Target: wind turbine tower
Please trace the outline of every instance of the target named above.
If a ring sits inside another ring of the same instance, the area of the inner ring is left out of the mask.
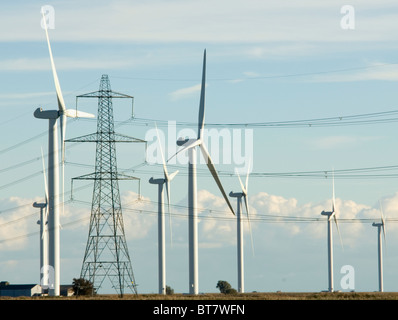
[[[34,208],[40,208],[40,217],[38,221],[37,222],[40,226],[40,274],[44,273],[45,268],[48,264],[48,238],[46,232],[47,217],[46,210],[47,206],[47,202],[34,202],[33,205]],[[48,278],[44,274],[42,278],[40,275],[41,283],[43,285],[48,285],[47,280],[44,284],[43,280]]]
[[[332,206],[332,210],[330,211],[322,211],[321,214],[327,216],[327,227],[328,249],[328,286],[329,286],[328,290],[329,292],[333,292],[334,291],[333,268],[333,246],[332,227],[332,223],[331,221],[333,217],[337,230],[339,234],[341,243],[342,245],[342,240],[340,234],[336,216],[335,194],[334,187],[334,174],[333,177],[333,189]]]
[[[62,92],[56,70],[50,43],[44,11],[42,11],[46,37],[53,77],[56,93],[58,106],[58,110],[44,110],[38,107],[34,112],[34,117],[40,119],[47,119],[49,124],[48,145],[48,226],[49,234],[48,257],[48,267],[54,269],[50,271],[53,276],[50,280],[49,293],[50,296],[60,296],[60,230],[59,213],[60,203],[59,198],[60,194],[59,187],[59,161],[58,126],[58,117],[60,120],[60,136],[62,167],[62,186],[61,195],[64,196],[64,166],[66,121],[67,117],[77,118],[78,117],[93,117],[92,115],[72,109],[66,109]],[[64,201],[62,201],[62,210]]]
[[[245,186],[244,186],[238,173],[238,176],[241,187],[242,192],[235,192],[237,193],[230,192],[229,197],[237,197],[237,209],[236,213],[237,219],[237,252],[238,286],[238,293],[244,293],[244,248],[243,244],[244,240],[243,236],[242,215],[242,196],[244,199],[249,226],[250,227],[249,213],[248,196],[248,180],[250,169],[248,166],[248,171],[247,173]],[[252,250],[253,248],[253,239],[252,241]],[[251,233],[251,227],[250,230]]]
[[[71,180],[94,180],[94,188],[93,192],[89,233],[80,277],[90,281],[97,291],[101,288],[105,279],[109,280],[113,288],[122,296],[125,288],[130,288],[132,292],[137,293],[130,257],[126,243],[118,180],[140,180],[138,178],[118,173],[116,155],[116,142],[144,142],[146,141],[119,134],[114,131],[114,123],[112,98],[132,98],[134,97],[112,91],[108,75],[102,75],[99,90],[76,97],[79,98],[98,98],[97,132],[77,138],[67,140],[67,142],[96,142],[95,172],[77,177]]]
[[[173,179],[178,173],[178,170],[173,173],[169,175],[165,161],[158,132],[156,127],[159,149],[162,158],[164,178],[155,179],[152,177],[150,178],[149,183],[158,185],[158,248],[159,290],[159,294],[166,295],[166,265],[165,242],[165,230],[164,207],[164,186],[166,187],[166,191],[167,195],[169,210],[169,217],[170,215],[170,183]],[[170,230],[171,228],[171,217],[170,219]]]
[[[213,162],[203,140],[205,120],[205,97],[206,75],[206,51],[205,49],[203,59],[203,64],[201,88],[198,121],[198,137],[193,139],[181,139],[177,140],[177,146],[184,146],[172,157],[181,152],[188,151],[189,160],[188,177],[188,213],[189,253],[189,293],[196,295],[199,293],[198,273],[198,234],[197,225],[198,221],[197,216],[197,181],[196,166],[197,156],[196,147],[200,147],[200,150],[205,160],[209,170],[213,177],[226,202],[232,213],[235,214],[219,178]]]
[[[377,223],[375,222],[371,225],[378,228],[378,232],[377,236],[378,242],[378,270],[379,288],[379,292],[383,292],[384,288],[383,287],[383,267],[382,246],[382,231],[383,229],[384,241],[385,242],[386,242],[385,221],[382,210],[382,207],[381,210],[381,222]],[[381,208],[381,203],[380,206]]]

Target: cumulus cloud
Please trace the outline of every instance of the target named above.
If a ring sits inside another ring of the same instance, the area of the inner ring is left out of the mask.
[[[21,250],[28,243],[28,239],[27,235],[39,231],[38,226],[36,223],[39,217],[39,213],[36,209],[32,207],[33,202],[40,199],[25,199],[15,196],[0,201],[0,209],[1,213],[0,218],[0,250]]]
[[[373,141],[380,139],[380,137],[372,136],[367,136],[369,137],[364,136],[344,135],[337,136],[336,134],[332,136],[318,137],[311,140],[310,143],[318,149],[326,150],[340,148],[347,148],[361,144],[364,144],[368,142]]]
[[[296,198],[285,198],[281,196],[269,194],[265,192],[260,192],[249,197],[251,224],[254,238],[261,242],[261,237],[265,236],[263,230],[267,225],[274,230],[276,234],[292,237],[301,237],[319,240],[326,237],[326,217],[321,215],[321,211],[331,211],[332,203],[330,199],[315,203],[299,204]],[[236,218],[227,211],[224,199],[205,190],[201,190],[198,194],[198,202],[200,208],[209,208],[210,212],[204,211],[201,215],[200,226],[202,246],[211,247],[220,247],[226,245],[234,245],[236,241]],[[378,203],[373,206],[364,205],[351,200],[336,198],[336,215],[344,247],[356,247],[363,239],[368,237],[369,228],[373,221],[380,221],[380,209]],[[388,226],[388,219],[393,219],[394,211],[398,204],[398,193],[380,199]],[[333,231],[335,242],[339,243],[337,230],[333,220]],[[249,225],[245,222],[245,235],[249,236]],[[243,208],[244,216],[246,216],[245,208]],[[394,225],[389,226],[395,230]]]
[[[215,195],[206,190],[198,190],[198,208],[206,208],[206,210],[202,210],[199,214],[199,228],[201,237],[199,242],[201,247],[206,247],[211,248],[220,247],[224,245],[230,245],[236,242],[236,223],[233,215],[226,206],[224,198]]]
[[[345,82],[368,81],[398,81],[398,67],[396,64],[386,63],[373,63],[366,66],[368,67],[361,70],[356,70],[344,72],[345,73],[331,74],[315,75],[309,80],[316,82]]]
[[[148,236],[148,234],[154,225],[157,221],[157,217],[155,212],[157,212],[157,204],[151,203],[149,198],[143,196],[142,195],[140,199],[138,194],[132,191],[128,191],[122,195],[122,200],[121,198],[123,209],[124,209],[123,214],[124,225],[126,237],[127,240],[132,239],[142,239]]]
[[[264,192],[260,192],[249,196],[249,200],[251,228],[255,244],[274,235],[318,240],[326,238],[326,217],[321,215],[321,212],[331,210],[332,204],[330,199],[314,203],[299,204],[297,199],[274,195]],[[223,198],[206,190],[198,190],[198,199],[199,243],[202,248],[219,248],[225,246],[232,246],[236,244],[236,218],[229,210]],[[7,200],[1,200],[0,209],[15,208],[9,212],[3,212],[0,216],[0,249],[5,250],[21,250],[27,247],[29,235],[38,235],[39,228],[36,223],[40,213],[30,205],[36,200],[40,201],[43,199],[25,199],[14,197]],[[336,197],[336,212],[342,239],[345,246],[356,247],[371,231],[370,225],[374,221],[380,221],[381,215],[379,201],[372,206],[357,203],[352,200],[346,200]],[[137,193],[130,191],[122,194],[123,214],[124,226],[127,240],[154,238],[157,231],[157,204],[146,197],[139,199]],[[64,229],[87,228],[90,214],[87,208],[75,208],[67,205],[65,212],[61,217],[61,223],[65,224]],[[398,193],[380,198],[380,202],[386,221],[388,233],[387,237],[394,236],[396,209],[398,205]],[[176,244],[186,244],[187,209],[173,207],[173,238]],[[246,241],[250,241],[250,230],[246,215],[245,207],[243,204],[243,224]],[[333,222],[333,233],[337,244],[339,242],[336,228]],[[274,230],[270,234],[263,231],[267,230]],[[232,201],[232,205],[236,207],[236,201]]]
[[[179,100],[191,97],[196,93],[200,91],[201,87],[201,84],[198,84],[193,86],[185,88],[182,88],[174,91],[169,94],[170,98],[175,101],[175,100]],[[206,87],[208,86],[206,83]]]
[[[55,5],[55,27],[62,41],[97,41],[101,40],[116,41],[146,41],[177,42],[186,41],[248,43],[258,42],[262,43],[280,41],[364,41],[393,40],[396,29],[396,16],[390,8],[394,6],[391,1],[385,0],[377,4],[377,9],[384,8],[386,10],[375,10],[375,5],[370,2],[360,4],[362,12],[369,12],[373,14],[362,14],[360,27],[356,28],[355,33],[343,33],[339,25],[342,16],[339,12],[341,6],[332,1],[302,1],[298,3],[290,2],[288,6],[276,1],[265,1],[221,0],[216,2],[208,0],[199,2],[195,1],[150,1],[143,3],[116,1],[99,2],[95,8],[89,7],[93,14],[87,15],[88,6],[83,3],[75,1]],[[42,39],[39,26],[41,17],[36,5],[26,3],[24,7],[9,7],[3,10],[4,25],[13,25],[16,29],[11,33],[6,29],[0,32],[0,40],[7,41]],[[85,32],[81,32],[81,21],[85,21]]]

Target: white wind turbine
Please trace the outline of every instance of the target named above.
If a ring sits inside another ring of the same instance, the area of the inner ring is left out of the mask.
[[[166,190],[168,202],[168,209],[170,220],[170,230],[171,228],[170,201],[170,183],[179,171],[178,170],[173,173],[169,175],[165,161],[164,157],[157,127],[156,127],[158,143],[162,159],[163,166],[164,178],[155,179],[152,177],[150,178],[149,183],[154,184],[158,184],[158,247],[159,281],[159,294],[166,294],[166,269],[165,246],[165,232],[164,209],[164,197],[163,195],[164,185],[166,186]]]
[[[44,180],[45,196],[45,202],[34,202],[32,207],[40,208],[40,217],[37,222],[40,226],[40,274],[43,274],[43,277],[40,276],[41,282],[40,282],[42,286],[48,286],[48,270],[46,270],[48,265],[48,232],[47,228],[48,214],[48,200],[47,187],[46,174],[44,161],[43,150],[42,152],[42,160]]]
[[[58,163],[59,159],[58,154],[59,150],[58,146],[57,123],[57,119],[60,118],[61,149],[62,169],[62,194],[64,197],[64,168],[65,146],[66,117],[94,117],[94,115],[71,109],[66,109],[56,70],[51,48],[44,11],[42,11],[43,18],[53,77],[56,91],[58,106],[58,110],[48,110],[46,111],[41,108],[37,108],[33,114],[36,118],[49,120],[48,170],[48,219],[49,241],[49,254],[48,263],[53,269],[54,280],[52,278],[49,287],[49,295],[54,296],[60,295],[60,254],[59,231],[60,226],[59,221],[59,172]]]
[[[179,139],[176,144],[183,147],[176,154],[187,150],[189,155],[188,195],[189,233],[189,290],[190,294],[198,294],[199,290],[198,285],[198,245],[197,222],[197,190],[196,167],[196,147],[200,147],[201,152],[212,175],[226,202],[232,213],[235,214],[219,178],[212,160],[203,140],[203,135],[205,119],[205,95],[206,73],[206,49],[204,52],[202,78],[198,122],[198,139]]]
[[[323,215],[327,216],[327,220],[328,240],[328,282],[329,286],[328,290],[329,292],[333,292],[334,290],[333,275],[333,252],[332,229],[332,225],[331,220],[333,217],[338,232],[339,234],[341,244],[342,246],[342,241],[337,221],[336,214],[335,196],[334,183],[334,173],[333,175],[333,186],[332,205],[332,209],[330,212],[324,211],[321,212],[321,215]]]
[[[236,211],[237,219],[237,254],[238,276],[238,293],[244,293],[244,263],[243,240],[242,215],[242,197],[244,198],[245,206],[250,230],[252,250],[254,251],[252,235],[250,223],[249,213],[248,194],[248,181],[250,169],[249,165],[246,177],[245,186],[242,182],[238,172],[237,172],[242,192],[233,193],[232,190],[228,196],[237,198],[237,213]]]
[[[386,244],[386,239],[385,220],[383,215],[383,211],[381,203],[380,202],[381,222],[377,223],[375,222],[371,225],[378,228],[378,236],[377,234],[378,242],[378,270],[379,288],[379,292],[383,292],[383,269],[382,248],[382,240],[381,229],[383,229],[384,241]]]

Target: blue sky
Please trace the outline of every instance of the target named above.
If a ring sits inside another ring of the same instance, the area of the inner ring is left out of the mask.
[[[76,95],[98,90],[101,74],[109,74],[113,90],[134,96],[135,121],[120,123],[131,116],[130,102],[114,101],[117,132],[143,139],[153,127],[154,120],[196,123],[197,119],[203,50],[207,51],[206,123],[252,123],[340,117],[396,110],[398,9],[395,1],[351,1],[355,14],[355,30],[341,29],[343,1],[177,1],[97,1],[95,5],[88,1],[50,1],[44,2],[20,1],[0,5],[0,70],[2,77],[0,96],[2,115],[0,122],[0,278],[15,283],[39,282],[38,213],[29,204],[44,197],[40,147],[47,151],[47,123],[33,117],[33,111],[40,106],[49,109],[57,105],[44,31],[40,26],[40,6],[51,5],[55,10],[55,28],[49,31],[57,71],[67,107],[74,108]],[[280,128],[270,127],[253,128],[253,175],[250,179],[250,202],[255,254],[251,254],[250,239],[246,231],[246,291],[318,291],[327,289],[326,221],[303,222],[303,218],[322,219],[320,212],[331,207],[331,170],[370,168],[396,165],[396,122],[361,125]],[[379,218],[379,202],[382,203],[387,221],[387,248],[385,254],[385,291],[398,291],[398,279],[394,273],[398,260],[394,254],[398,239],[394,234],[398,200],[396,178],[343,178],[336,173],[335,187],[344,251],[340,246],[335,230],[335,287],[340,290],[340,266],[351,265],[355,268],[355,291],[377,291],[376,231],[369,220]],[[141,146],[118,145],[119,170],[136,169],[128,172],[141,178],[143,201],[137,203],[138,184],[124,181],[120,185],[123,198],[126,235],[139,292],[157,292],[157,187],[147,183],[150,177],[163,175],[159,165],[143,165],[146,150]],[[200,214],[199,233],[199,291],[214,293],[217,280],[227,280],[236,288],[236,225],[206,167],[202,164],[198,181]],[[87,238],[92,185],[77,181],[73,201],[67,203],[65,213],[61,218],[61,281],[66,284],[79,275]],[[179,165],[180,172],[172,183],[173,245],[167,243],[167,283],[178,292],[188,292],[187,203],[187,183],[186,166]],[[69,193],[71,178],[93,171],[95,146],[70,144],[67,151],[66,189]],[[96,131],[96,121],[80,120],[68,121],[67,139]],[[328,178],[266,177],[264,173],[281,173],[329,170]],[[221,176],[226,192],[240,190],[236,174]],[[79,110],[95,113],[97,107],[94,101],[80,100]],[[234,173],[234,165],[221,163],[216,168],[224,172]],[[282,216],[299,217],[299,222],[287,222]],[[161,132],[167,135],[167,128],[160,125]],[[177,133],[185,127],[177,126]]]

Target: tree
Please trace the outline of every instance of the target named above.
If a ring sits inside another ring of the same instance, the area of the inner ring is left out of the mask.
[[[173,295],[174,293],[174,288],[173,290],[170,286],[166,285],[166,294],[169,295]]]
[[[96,293],[93,283],[90,282],[90,281],[83,278],[77,278],[79,279],[73,278],[73,284],[72,282],[73,287],[74,295],[78,296],[79,295],[95,295]]]
[[[236,294],[237,292],[227,281],[219,280],[216,287],[217,288],[219,289],[221,293],[226,294]]]

